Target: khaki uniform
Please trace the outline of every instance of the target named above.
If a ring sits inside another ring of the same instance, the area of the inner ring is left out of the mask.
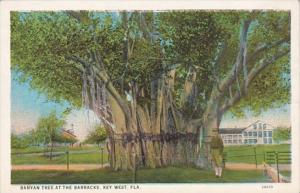
[[[212,160],[213,160],[214,165],[216,173],[217,174],[215,175],[220,177],[222,173],[223,157],[223,149],[224,147],[222,139],[217,135],[212,137],[210,145],[211,149]]]

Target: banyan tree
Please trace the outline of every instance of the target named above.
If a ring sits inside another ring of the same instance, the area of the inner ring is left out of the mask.
[[[201,163],[205,167],[209,158],[209,141],[212,134],[211,130],[219,127],[223,114],[229,111],[235,116],[242,116],[245,109],[257,113],[289,103],[290,93],[290,65],[289,61],[290,45],[290,14],[286,12],[264,11],[193,11],[122,11],[118,12],[76,11],[44,12],[11,12],[11,58],[12,70],[19,72],[19,81],[29,81],[32,88],[46,95],[51,101],[66,101],[73,107],[87,108],[95,113],[109,134],[109,141],[108,145],[110,166],[116,170],[120,169],[125,170],[133,168],[136,161],[145,167],[153,168],[170,165]]]

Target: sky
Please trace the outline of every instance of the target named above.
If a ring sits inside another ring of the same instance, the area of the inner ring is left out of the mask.
[[[244,117],[242,118],[238,118],[234,117],[231,113],[226,113],[223,117],[220,126],[220,128],[238,128],[245,127],[258,120],[269,124],[273,126],[274,127],[291,127],[290,114],[290,106],[291,105],[287,104],[279,108],[274,108],[262,113],[262,114],[258,116],[254,116],[251,112],[246,112]]]
[[[54,110],[59,114],[63,112],[67,107],[69,107],[68,103],[62,103],[60,104],[53,102],[47,100],[46,96],[45,96],[30,88],[29,82],[21,83],[15,80],[18,75],[16,73],[12,73],[11,92],[11,129],[13,133],[19,134],[32,129],[36,126],[39,117],[47,115]],[[63,127],[67,129],[72,129],[72,124],[76,134],[80,140],[83,140],[86,135],[92,130],[93,125],[99,122],[94,113],[85,109],[80,109],[78,110],[74,110],[67,116],[66,125]]]
[[[18,134],[35,128],[39,117],[44,116],[55,110],[58,114],[64,111],[69,105],[66,103],[59,104],[47,100],[47,97],[30,88],[28,82],[20,83],[14,79],[19,75],[12,72],[11,93],[11,131]],[[246,112],[245,118],[235,118],[229,113],[225,114],[222,119],[220,127],[223,128],[232,127],[245,127],[258,120],[268,123],[275,127],[290,127],[290,105],[286,104],[280,108],[275,109],[271,109],[268,111],[263,113],[258,117],[253,116],[250,112]],[[73,124],[75,135],[77,135],[79,140],[84,140],[85,136],[90,132],[95,124],[100,122],[99,121],[94,113],[85,109],[80,109],[74,110],[68,115],[64,128],[71,129]]]

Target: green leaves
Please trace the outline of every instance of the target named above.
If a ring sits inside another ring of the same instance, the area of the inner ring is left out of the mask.
[[[92,132],[89,133],[85,141],[85,143],[92,144],[96,143],[97,144],[101,143],[102,142],[107,139],[108,134],[106,130],[101,125],[97,125]]]
[[[274,141],[278,143],[286,141],[291,139],[291,128],[276,128],[273,133],[273,137]]]
[[[55,141],[61,141],[61,135],[60,131],[59,131],[65,123],[65,120],[63,119],[58,118],[55,112],[51,112],[49,115],[42,117],[40,117],[38,121],[36,130],[37,134],[38,135],[40,140],[44,140],[44,144],[46,141],[47,143]]]
[[[126,19],[122,18],[120,13],[112,12],[65,12],[11,12],[11,53],[12,69],[21,72],[20,81],[29,81],[32,88],[47,95],[50,100],[59,101],[65,100],[77,107],[81,106],[82,88],[82,73],[77,64],[69,60],[69,56],[77,56],[91,63],[90,51],[99,51],[105,69],[116,89],[124,96],[124,89],[128,89],[129,83],[134,82],[143,90],[145,97],[150,99],[150,82],[170,66],[180,63],[180,67],[176,71],[175,90],[174,94],[175,100],[179,103],[189,68],[197,73],[196,82],[199,91],[196,106],[204,110],[213,87],[217,85],[228,73],[235,63],[239,47],[241,24],[245,19],[252,20],[247,43],[247,53],[249,57],[254,53],[256,54],[247,65],[248,71],[266,60],[270,60],[290,47],[290,16],[289,12],[269,11],[252,12],[248,11],[190,11],[180,12],[176,11],[168,12],[126,12]],[[265,109],[278,106],[289,102],[290,94],[290,65],[289,56],[285,56],[265,68],[251,83],[247,96],[234,106],[233,111],[239,112],[248,107],[253,111],[258,113]],[[219,61],[215,61],[221,49],[222,45],[226,45]],[[244,76],[240,73],[236,78],[243,84]],[[272,46],[277,40],[285,40],[283,44]],[[266,45],[270,47],[256,53],[257,49]],[[229,93],[225,93],[223,102],[230,97]],[[238,90],[238,85],[232,85],[233,92]],[[128,50],[128,61],[123,59]],[[125,49],[127,42],[130,49]],[[201,116],[200,110],[197,115]]]

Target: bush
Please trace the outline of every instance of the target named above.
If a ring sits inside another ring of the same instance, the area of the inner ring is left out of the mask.
[[[107,130],[106,132],[105,128],[100,125],[99,125],[95,126],[95,127],[94,131],[90,132],[89,134],[84,142],[84,143],[93,144],[98,144],[98,146],[101,142],[105,141],[108,135]]]
[[[273,137],[274,141],[278,143],[283,141],[287,141],[287,140],[291,139],[291,128],[278,128],[276,129],[275,129],[273,133]]]
[[[30,135],[26,134],[21,135],[11,134],[11,147],[14,148],[18,149],[22,149],[26,148],[30,146],[32,140]]]

